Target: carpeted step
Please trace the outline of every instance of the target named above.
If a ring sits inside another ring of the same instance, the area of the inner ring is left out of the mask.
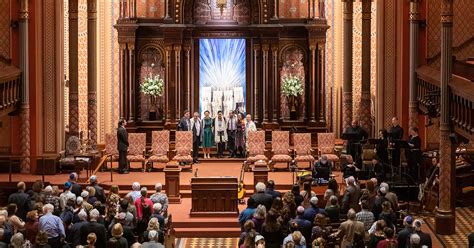
[[[233,218],[210,218],[198,217],[188,218],[187,220],[182,222],[178,221],[174,221],[173,223],[173,227],[178,228],[240,228],[240,227],[237,221],[237,217]]]
[[[186,237],[200,237],[213,238],[217,237],[222,238],[235,237],[239,237],[241,233],[241,232],[240,228],[220,228],[210,227],[208,228],[175,228],[175,235],[177,238]]]

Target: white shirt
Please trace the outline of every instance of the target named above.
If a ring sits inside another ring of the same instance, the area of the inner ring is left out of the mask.
[[[190,122],[190,127],[189,125],[190,131],[193,131],[193,125],[195,125],[196,131],[196,135],[199,136],[200,136],[200,129],[201,131],[200,125],[200,121],[198,118],[196,122],[194,118],[192,118]]]
[[[228,119],[227,127],[229,131],[230,130],[232,131],[236,130],[236,118],[235,116],[233,117]]]

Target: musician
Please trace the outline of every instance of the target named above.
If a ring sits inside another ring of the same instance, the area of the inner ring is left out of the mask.
[[[407,143],[409,147],[408,152],[408,165],[409,173],[415,181],[418,181],[419,177],[418,173],[421,162],[420,160],[422,156],[421,151],[421,140],[418,134],[418,128],[414,127],[413,127],[409,129],[410,136]]]
[[[226,142],[228,141],[227,130],[227,124],[225,118],[223,117],[222,110],[221,112],[219,109],[217,118],[215,119],[214,128],[215,133],[214,136],[216,145],[217,143],[217,148],[218,158],[222,158],[225,147]]]
[[[400,163],[400,146],[393,141],[398,140],[402,140],[404,131],[403,128],[399,125],[399,121],[398,117],[393,117],[392,120],[392,126],[389,131],[390,135],[389,136],[389,146],[392,150],[392,160],[393,164],[392,165],[396,167],[399,167]]]
[[[380,129],[378,132],[378,141],[375,148],[376,156],[377,160],[382,163],[387,164],[388,164],[389,161],[388,160],[388,134],[386,129]]]
[[[329,180],[329,176],[331,175],[332,165],[331,161],[328,160],[326,155],[322,155],[320,159],[314,164],[312,172],[313,184],[313,185],[317,184],[319,178],[323,178],[325,180]]]
[[[429,182],[431,177],[433,180],[433,184],[435,184],[437,183],[436,179],[438,178],[439,174],[439,163],[437,158],[435,157],[433,157],[431,161],[431,165],[432,165],[430,169],[429,168],[429,173],[428,173],[426,178],[425,179],[425,187]]]
[[[367,139],[368,137],[368,133],[359,125],[359,121],[357,119],[352,121],[351,126],[346,129],[344,133],[353,134],[355,134],[354,138],[350,140],[348,140],[347,145],[347,153],[350,154],[355,161],[356,163],[360,163],[362,161],[358,161],[361,159],[362,149],[361,141]]]
[[[357,172],[361,170],[354,164],[353,158],[351,155],[347,155],[346,160],[348,160],[344,163],[342,163],[342,167],[341,171],[343,172],[343,178],[347,178],[351,176],[352,176],[355,178],[357,178]]]

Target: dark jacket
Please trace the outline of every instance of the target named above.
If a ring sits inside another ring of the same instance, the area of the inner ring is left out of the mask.
[[[313,222],[316,215],[319,213],[323,214],[324,212],[324,210],[319,208],[316,206],[312,206],[308,208],[304,211],[302,218],[307,220],[311,222]]]
[[[178,131],[190,131],[190,128],[188,124],[190,123],[190,119],[188,119],[184,117],[182,117],[179,122],[177,127]]]
[[[397,238],[398,243],[398,247],[400,248],[404,248],[408,246],[410,241],[409,240],[410,237],[413,232],[414,231],[412,227],[406,227],[400,231]]]
[[[264,192],[271,195],[272,195],[272,196],[274,199],[278,197],[282,198],[281,197],[281,193],[277,191],[276,191],[273,189],[268,189]],[[267,210],[269,210],[268,208]]]
[[[360,211],[359,199],[361,194],[360,188],[357,186],[348,186],[344,194],[342,201],[342,207],[341,211],[344,213],[348,213],[346,212],[351,208],[353,208],[356,212]]]
[[[119,151],[127,151],[128,149],[129,144],[128,139],[128,135],[127,130],[123,127],[121,127],[117,129],[117,135],[118,147],[117,147]]]
[[[93,233],[95,233],[97,237],[96,246],[97,247],[106,247],[106,240],[107,242],[106,235],[106,231],[105,226],[96,222],[87,222],[89,223],[83,225],[80,229],[80,236],[81,244],[83,245],[87,245],[87,238],[88,234]]]
[[[97,199],[98,200],[102,203],[106,203],[106,198],[104,190],[102,187],[96,184],[93,184],[95,185],[91,185],[95,188],[96,193],[95,195]]]
[[[17,192],[12,194],[11,194],[8,199],[8,204],[13,203],[17,205],[17,211],[16,215],[23,220],[26,220],[26,215],[28,211],[30,211],[31,208],[29,199],[29,195],[23,192]]]
[[[250,197],[254,199],[252,200],[255,200],[256,206],[260,205],[260,204],[265,206],[267,211],[269,211],[272,205],[273,201],[273,196],[264,192],[259,192],[255,194]]]

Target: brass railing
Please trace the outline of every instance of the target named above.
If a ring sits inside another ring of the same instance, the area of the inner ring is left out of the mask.
[[[9,66],[0,67],[0,117],[11,112],[16,108],[20,100],[21,71],[17,68]]]
[[[454,75],[449,85],[450,93],[450,107],[449,109],[452,123],[457,133],[470,139],[474,139],[474,83],[464,78]],[[440,71],[427,66],[423,66],[417,69],[417,95],[420,110],[426,113],[429,109],[432,102],[439,107],[440,96],[439,98],[440,82]]]

